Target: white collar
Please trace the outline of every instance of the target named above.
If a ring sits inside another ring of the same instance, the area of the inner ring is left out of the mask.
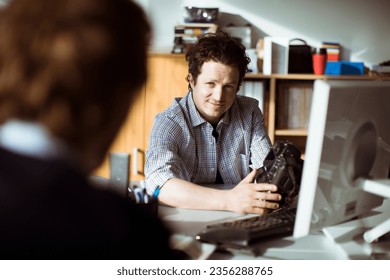
[[[10,120],[0,126],[0,146],[14,152],[21,154],[44,159],[51,158],[65,157],[66,153],[65,145],[52,137],[47,129],[43,126],[37,123],[17,120]]]

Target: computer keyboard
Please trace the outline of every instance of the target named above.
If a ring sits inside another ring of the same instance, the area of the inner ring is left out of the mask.
[[[230,246],[228,245],[244,247],[251,245],[265,238],[274,237],[284,235],[288,235],[292,233],[295,220],[296,208],[291,209],[284,208],[262,215],[224,221],[219,223],[209,225],[195,237],[200,241],[219,245]]]

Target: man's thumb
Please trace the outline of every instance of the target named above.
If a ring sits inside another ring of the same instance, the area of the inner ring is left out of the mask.
[[[242,181],[244,183],[253,183],[256,177],[257,171],[256,169],[252,170]]]

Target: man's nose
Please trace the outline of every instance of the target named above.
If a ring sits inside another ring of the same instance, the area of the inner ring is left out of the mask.
[[[213,98],[217,101],[221,101],[223,97],[223,88],[220,86],[218,86],[214,88],[213,94]]]

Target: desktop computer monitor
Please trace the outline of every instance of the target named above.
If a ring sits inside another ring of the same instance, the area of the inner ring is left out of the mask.
[[[325,227],[336,225],[368,213],[374,208],[381,205],[384,197],[389,197],[390,186],[389,182],[390,154],[390,81],[369,81],[347,80],[330,81],[316,80],[314,84],[313,96],[305,155],[305,160],[300,191],[298,201],[297,213],[293,234],[296,238],[305,236],[311,233],[320,231]]]

